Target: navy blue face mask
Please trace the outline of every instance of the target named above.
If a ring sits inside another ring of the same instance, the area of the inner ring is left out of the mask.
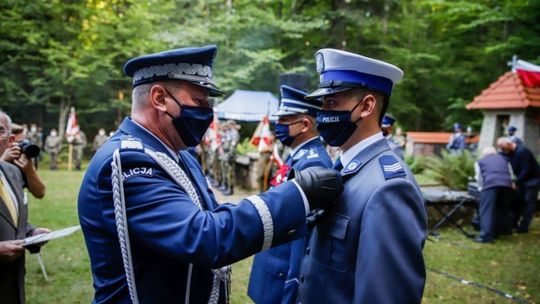
[[[165,89],[165,90],[172,98],[181,110],[180,116],[176,117],[172,116],[169,112],[164,112],[172,118],[172,122],[177,132],[186,146],[189,147],[195,147],[202,141],[203,137],[213,120],[213,109],[209,107],[200,107],[181,105],[174,96]]]
[[[275,123],[275,131],[276,138],[277,138],[286,146],[290,146],[294,140],[295,136],[294,137],[289,135],[289,126],[295,124],[302,122],[302,120],[288,124]]]
[[[331,146],[341,146],[347,141],[357,128],[356,123],[361,118],[354,122],[351,121],[351,117],[352,113],[361,102],[358,102],[352,110],[348,111],[340,111],[322,110],[317,113],[317,129],[324,140]]]

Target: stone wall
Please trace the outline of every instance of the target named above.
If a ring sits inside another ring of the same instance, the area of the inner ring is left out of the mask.
[[[516,135],[524,140],[525,144],[537,155],[540,154],[540,129],[538,119],[540,112],[535,109],[527,109],[527,111],[523,110],[488,110],[484,111],[484,117],[480,136],[479,149],[480,152],[485,146],[495,146],[498,137],[503,130],[505,135],[507,130],[497,129],[499,127],[506,127],[510,125],[517,127]],[[497,116],[509,116],[508,124],[504,126],[497,122]]]

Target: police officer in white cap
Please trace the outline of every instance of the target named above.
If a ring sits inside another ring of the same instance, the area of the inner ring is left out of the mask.
[[[323,98],[322,110],[317,115],[318,129],[322,137],[332,146],[339,146],[344,152],[334,165],[341,172],[346,190],[339,196],[335,207],[317,225],[306,248],[301,267],[299,294],[298,301],[302,303],[421,303],[425,281],[425,267],[422,252],[426,236],[427,217],[425,204],[418,186],[408,167],[389,146],[381,131],[381,120],[387,108],[393,85],[402,78],[403,72],[395,66],[382,61],[335,49],[322,49],[315,54],[320,80],[319,89],[305,98]]]

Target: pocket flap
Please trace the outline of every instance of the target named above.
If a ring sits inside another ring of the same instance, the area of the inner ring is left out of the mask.
[[[326,220],[322,223],[321,232],[328,234],[337,239],[341,240],[345,239],[350,217],[337,213],[332,215]]]

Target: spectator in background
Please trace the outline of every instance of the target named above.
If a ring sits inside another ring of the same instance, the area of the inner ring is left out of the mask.
[[[47,152],[49,154],[50,160],[50,170],[57,170],[57,158],[59,154],[61,149],[62,139],[58,134],[56,129],[52,129],[50,132],[50,135],[46,137],[44,148]]]
[[[34,123],[30,125],[30,130],[27,132],[25,137],[32,143],[36,145],[41,148],[43,146],[42,133],[40,132],[38,127],[37,124]]]
[[[25,260],[23,242],[22,240],[26,237],[49,232],[47,228],[36,228],[28,223],[28,209],[25,196],[23,192],[23,182],[20,170],[15,166],[4,161],[0,161],[0,294],[1,302],[7,304],[25,302],[24,280],[25,270]],[[14,139],[11,133],[11,118],[5,113],[0,111],[0,150],[5,151],[10,147]],[[32,248],[27,248],[33,252],[39,252],[39,245]]]
[[[515,134],[517,130],[517,128],[513,126],[509,126],[507,129],[508,137],[510,140],[514,142],[519,144],[523,144],[523,143],[522,139]]]
[[[514,225],[517,225],[516,231],[519,233],[527,233],[534,214],[538,193],[540,186],[540,167],[533,154],[524,144],[514,142],[507,137],[502,137],[497,140],[497,147],[508,157],[514,173],[516,177],[515,186],[517,189],[517,198],[514,222]]]
[[[28,158],[21,150],[21,144],[25,139],[24,127],[16,124],[10,124],[12,125],[11,129],[10,142],[5,146],[0,147],[0,160],[8,162],[17,166],[21,170],[24,187],[28,188],[29,192],[36,198],[42,198],[45,194],[46,187],[39,175],[32,159]]]
[[[480,235],[475,240],[475,242],[483,243],[492,242],[498,234],[506,234],[511,233],[512,228],[506,219],[509,203],[511,202],[512,186],[512,175],[510,165],[507,160],[496,152],[495,148],[490,146],[483,149],[481,159],[475,163],[475,173],[479,188],[480,194],[479,214],[480,222]]]
[[[461,153],[466,147],[466,142],[465,137],[462,132],[462,128],[460,124],[461,123],[455,123],[454,126],[454,132],[450,138],[450,139],[446,147],[452,153]]]
[[[87,144],[87,139],[85,134],[81,129],[74,137],[73,142],[72,140],[73,148],[73,153],[74,151],[73,160],[75,165],[75,169],[77,170],[81,170],[82,159],[83,157],[84,149]]]
[[[100,128],[98,132],[94,138],[93,143],[93,147],[94,151],[96,151],[107,141],[108,137],[106,134],[105,130],[102,128]]]

